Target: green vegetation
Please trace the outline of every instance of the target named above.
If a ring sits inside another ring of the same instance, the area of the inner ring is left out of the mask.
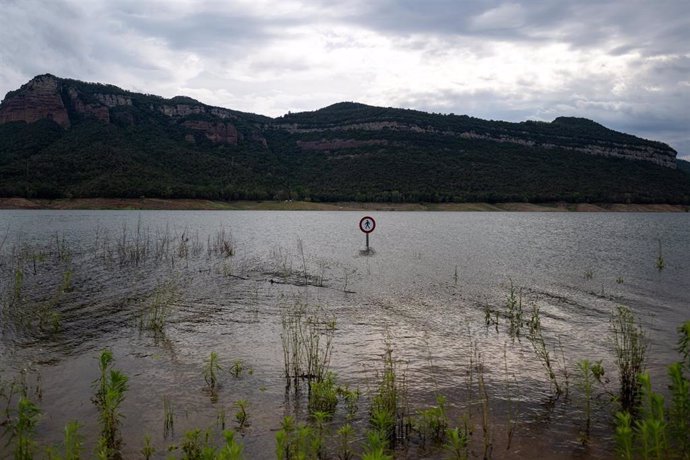
[[[644,370],[648,344],[644,331],[635,318],[631,310],[624,306],[619,306],[613,312],[610,320],[616,363],[619,371],[620,387],[620,403],[623,410],[633,412],[638,406],[640,394],[640,377]]]

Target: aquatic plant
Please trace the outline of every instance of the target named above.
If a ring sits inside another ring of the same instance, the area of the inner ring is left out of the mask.
[[[366,432],[366,441],[364,447],[364,451],[362,456],[362,460],[393,460],[393,456],[386,453],[388,449],[386,436],[377,430]]]
[[[157,285],[152,293],[146,300],[139,319],[139,329],[151,331],[158,336],[164,335],[166,326],[174,305],[179,299],[181,295],[176,280],[171,279]]]
[[[72,283],[72,272],[71,268],[68,267],[63,273],[63,277],[62,282],[60,287],[60,291],[63,293],[68,292],[72,292],[73,288]]]
[[[297,239],[297,249],[299,254],[300,254],[302,262],[303,273],[305,285],[310,283],[308,279],[309,277],[308,273],[305,256],[303,243],[301,239]]]
[[[390,447],[394,447],[398,439],[403,440],[407,439],[411,426],[407,404],[407,390],[404,376],[398,375],[396,362],[393,358],[393,350],[390,342],[387,338],[386,342],[383,363],[383,369],[379,377],[376,392],[372,398],[371,405],[370,423],[374,429]]]
[[[183,453],[183,458],[186,460],[200,460],[213,459],[215,454],[216,449],[212,446],[210,434],[208,430],[203,431],[199,429],[193,429],[186,433],[180,447]]]
[[[619,458],[627,460],[633,460],[633,439],[632,418],[629,412],[617,412],[615,418],[615,431],[616,451]]]
[[[230,373],[233,377],[238,378],[240,377],[244,369],[244,365],[242,360],[235,360],[229,370]]]
[[[243,446],[234,439],[235,433],[230,430],[224,430],[223,435],[225,440],[225,444],[218,452],[215,457],[215,460],[241,460],[243,457]]]
[[[122,415],[119,411],[119,407],[124,399],[126,390],[128,389],[128,377],[118,370],[112,369],[113,357],[112,353],[108,350],[103,350],[99,356],[99,363],[100,377],[93,383],[96,388],[96,393],[93,402],[99,409],[99,421],[101,425],[101,435],[102,443],[105,448],[108,457],[115,455],[118,451],[121,440],[119,436],[119,425]]]
[[[318,450],[314,440],[314,433],[310,426],[296,423],[294,417],[290,416],[286,416],[281,423],[281,429],[276,432],[276,456],[278,460],[291,460],[316,458]]]
[[[14,284],[13,289],[12,302],[17,303],[21,302],[22,298],[22,291],[24,283],[24,273],[22,267],[17,267],[15,270]]]
[[[361,395],[360,389],[350,390],[348,386],[342,387],[338,386],[337,391],[338,396],[344,399],[346,407],[346,416],[348,420],[352,420],[355,416],[358,410],[358,402]]]
[[[203,373],[204,379],[211,394],[214,396],[219,384],[218,379],[218,374],[222,369],[218,361],[218,356],[216,352],[211,352],[208,359],[204,362]]]
[[[540,361],[545,370],[550,381],[555,391],[556,396],[560,396],[563,390],[560,385],[553,365],[553,361],[549,350],[544,339],[541,325],[540,312],[539,307],[535,305],[533,308],[531,317],[528,322],[529,328],[529,333],[527,337],[532,346],[536,356]]]
[[[174,408],[172,403],[167,396],[163,396],[163,429],[164,439],[166,439],[170,436],[174,435]]]
[[[470,432],[466,423],[462,430],[458,427],[451,429],[447,429],[446,435],[447,441],[444,447],[451,459],[456,460],[467,460],[469,455],[468,449],[470,436]]]
[[[141,450],[141,453],[145,460],[150,460],[153,455],[156,451],[155,447],[152,445],[151,440],[151,436],[147,434],[144,438],[144,445]]]
[[[413,426],[420,436],[422,447],[426,444],[427,440],[437,443],[443,442],[449,423],[445,408],[446,398],[441,395],[436,395],[436,405],[419,411],[413,422]]]
[[[347,423],[341,427],[336,431],[338,442],[336,455],[339,460],[352,460],[354,457],[354,452],[352,448],[353,439],[354,435],[354,430],[351,424]]]
[[[36,428],[40,414],[40,409],[30,400],[26,396],[22,396],[18,402],[16,420],[10,421],[9,428],[14,443],[14,447],[13,451],[15,460],[33,460],[34,454],[36,447],[36,443],[34,439]]]
[[[506,302],[506,317],[509,322],[509,333],[511,337],[519,337],[523,323],[522,293],[522,289],[517,290],[514,286],[512,280],[510,280],[510,287],[508,296]]]
[[[310,308],[308,305],[297,302],[290,307],[283,310],[281,339],[283,350],[285,377],[288,386],[293,382],[297,385],[301,379],[321,381],[325,377],[330,361],[332,349],[332,342],[336,326],[335,320],[326,314],[321,307]]]
[[[248,403],[247,400],[242,399],[235,402],[234,406],[238,409],[235,414],[235,419],[237,423],[239,430],[242,430],[249,425],[249,416],[247,410]]]
[[[623,410],[633,412],[638,404],[640,389],[639,377],[644,369],[648,343],[644,332],[630,309],[624,306],[619,306],[612,311],[610,321],[610,327],[615,355],[615,361],[619,371],[620,391],[620,403]]]
[[[70,421],[65,427],[64,433],[63,452],[62,456],[55,451],[56,450],[51,448],[47,450],[47,453],[49,460],[78,460],[81,458],[81,454],[83,450],[83,438],[79,432],[80,424],[76,421]]]
[[[585,428],[583,436],[583,442],[586,443],[588,441],[591,427],[591,408],[593,392],[593,385],[596,380],[596,376],[591,362],[585,359],[577,362],[576,365],[578,373],[578,385],[584,396]],[[597,365],[601,366],[601,360]]]
[[[335,380],[335,375],[331,372],[327,372],[325,376],[322,380],[316,380],[310,383],[309,387],[308,404],[308,409],[311,415],[317,412],[322,412],[328,414],[330,418],[335,412],[338,402],[338,395]]]
[[[656,267],[658,271],[662,271],[665,267],[665,262],[662,251],[662,243],[660,239],[658,241],[658,255],[656,261]]]

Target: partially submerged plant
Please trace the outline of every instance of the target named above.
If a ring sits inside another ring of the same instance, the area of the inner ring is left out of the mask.
[[[36,444],[34,438],[40,410],[36,405],[25,396],[22,396],[18,402],[16,420],[12,421],[9,426],[10,432],[14,441],[14,460],[33,460]]]
[[[428,440],[436,443],[443,442],[447,432],[449,423],[445,408],[446,401],[445,397],[441,395],[437,395],[436,399],[437,405],[428,408],[420,411],[418,413],[414,423],[415,428],[419,434],[423,446]]]
[[[335,412],[338,401],[336,384],[335,383],[335,374],[329,371],[321,381],[317,380],[312,382],[309,387],[308,408],[309,412],[312,414],[316,412],[322,412],[328,414],[330,418]]]
[[[96,388],[96,393],[94,399],[94,403],[100,411],[99,418],[101,425],[101,434],[102,444],[106,451],[108,456],[111,456],[118,452],[120,443],[119,430],[119,425],[122,415],[119,411],[119,407],[124,399],[124,395],[127,389],[128,377],[118,370],[112,369],[113,357],[112,353],[108,350],[103,350],[99,356],[99,362],[100,378],[93,383]]]
[[[506,316],[509,321],[509,332],[511,337],[519,337],[523,321],[522,294],[522,289],[517,290],[514,286],[512,280],[510,280],[510,287],[509,294],[506,301]]]
[[[555,390],[556,396],[560,396],[563,391],[557,377],[550,352],[544,339],[541,323],[539,307],[534,305],[531,317],[529,321],[529,333],[527,337],[533,347],[535,354],[540,361],[546,372],[551,383]]]
[[[450,458],[454,460],[468,460],[468,448],[470,436],[470,432],[466,423],[462,430],[458,427],[452,429],[448,429],[446,433],[447,441],[444,447],[449,454]]]
[[[247,407],[248,403],[247,400],[242,399],[235,402],[235,407],[237,408],[237,412],[235,414],[235,419],[237,423],[239,430],[242,430],[249,425],[249,416],[247,412]]]
[[[203,375],[208,388],[212,395],[215,395],[217,389],[219,385],[218,378],[218,374],[222,369],[218,361],[218,356],[216,352],[211,352],[208,359],[204,362]]]
[[[242,360],[235,360],[230,368],[230,373],[233,377],[238,378],[240,377],[244,369],[244,365]]]
[[[639,378],[644,370],[648,343],[644,332],[630,309],[624,306],[619,306],[611,313],[610,325],[615,356],[615,361],[619,371],[620,387],[620,404],[624,411],[633,412],[638,404],[640,392],[640,383]]]
[[[658,241],[658,255],[656,261],[656,268],[660,271],[662,271],[665,267],[665,262],[662,251],[662,243],[660,239]]]
[[[164,429],[163,431],[165,440],[170,435],[174,435],[174,409],[172,403],[167,396],[163,396],[163,417]]]
[[[283,348],[284,364],[286,382],[288,386],[293,382],[297,385],[300,380],[319,381],[324,379],[330,363],[332,348],[332,342],[336,326],[335,320],[327,315],[321,307],[311,308],[303,303],[296,303],[288,310],[284,310],[282,318],[282,328],[281,339]]]
[[[595,381],[600,380],[597,377],[601,368],[601,361],[593,365],[590,361],[585,359],[577,362],[578,378],[578,385],[584,396],[585,428],[583,438],[585,444],[589,439],[591,423],[593,388]]]
[[[371,407],[370,423],[374,429],[386,443],[390,447],[394,447],[398,439],[403,440],[407,438],[410,427],[410,422],[406,405],[407,394],[405,380],[403,376],[398,375],[397,364],[393,358],[393,349],[387,340],[384,356],[384,365],[379,380],[377,392],[372,398]]]

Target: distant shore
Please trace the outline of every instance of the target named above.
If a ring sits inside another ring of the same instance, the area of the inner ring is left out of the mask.
[[[134,199],[102,198],[59,199],[55,200],[15,198],[0,198],[0,209],[109,210],[296,210],[319,211],[445,211],[466,212],[470,211],[549,212],[689,212],[690,206],[686,205],[654,204],[582,203],[574,204],[561,202],[556,203],[385,203],[336,202],[332,203],[323,203],[300,201],[216,201],[196,199],[166,199],[146,198]]]

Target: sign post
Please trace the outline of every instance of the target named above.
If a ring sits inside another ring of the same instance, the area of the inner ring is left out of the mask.
[[[360,220],[359,225],[360,230],[365,233],[366,237],[366,251],[369,252],[369,234],[375,230],[376,224],[375,220],[369,216],[365,216]]]

